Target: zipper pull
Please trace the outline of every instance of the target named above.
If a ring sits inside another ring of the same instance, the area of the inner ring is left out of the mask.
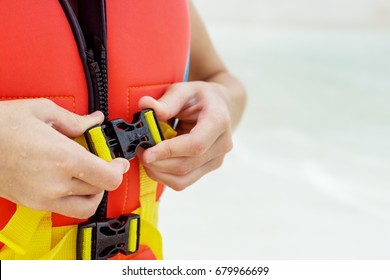
[[[105,121],[109,120],[108,119],[108,89],[107,68],[104,60],[101,67],[95,59],[94,51],[90,48],[87,52],[88,67],[89,67],[94,92],[96,97],[95,100],[95,109],[103,112],[105,116]]]

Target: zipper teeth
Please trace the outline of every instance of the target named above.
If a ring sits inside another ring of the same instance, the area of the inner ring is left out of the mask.
[[[88,89],[88,112],[91,113],[95,110],[94,106],[95,98],[93,91],[93,84],[91,74],[89,70],[89,59],[87,55],[87,49],[88,49],[86,41],[83,32],[76,16],[74,13],[72,8],[67,0],[59,0],[60,3],[67,18],[73,33],[76,43],[78,47],[79,54],[83,65],[87,85]]]
[[[88,63],[94,87],[95,95],[97,97],[94,110],[101,110],[104,114],[106,122],[108,119],[108,76],[107,72],[106,59],[102,58],[98,63],[93,57],[93,51],[90,49],[89,54]]]
[[[90,113],[96,110],[99,110],[103,112],[105,117],[106,122],[108,119],[108,83],[107,62],[105,48],[100,52],[100,58],[96,60],[93,54],[95,52],[87,44],[84,34],[77,18],[72,8],[67,0],[59,0],[68,19],[78,46],[80,55],[83,65],[88,87],[89,97],[89,111]],[[107,215],[108,192],[105,190],[103,198],[97,209],[95,214],[89,219],[94,221],[105,219]],[[104,0],[99,0],[103,2],[103,11],[105,14],[105,4]],[[104,40],[105,38],[105,31],[104,33]],[[105,21],[104,17],[103,21]]]
[[[99,96],[99,104],[100,108],[103,112],[106,118],[107,121],[108,119],[108,82],[107,63],[106,59],[102,58],[100,61],[100,76],[98,80]]]

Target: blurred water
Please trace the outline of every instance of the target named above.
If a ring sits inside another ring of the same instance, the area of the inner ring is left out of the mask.
[[[365,27],[369,26],[374,27],[390,27],[390,0],[296,0],[292,1],[288,0],[215,0],[211,1],[207,0],[195,0],[196,5],[199,9],[204,17],[208,22],[219,21],[236,22],[243,22],[260,23],[263,25],[281,26],[292,25],[307,27],[308,26],[354,26]]]
[[[329,1],[330,8],[322,1],[233,1],[223,1],[225,9],[217,9],[223,0],[206,1],[198,0],[196,3],[204,17],[216,47],[230,69],[242,79],[248,89],[249,103],[242,122],[235,135],[235,148],[226,158],[224,166],[198,182],[186,191],[178,193],[168,189],[162,198],[160,223],[165,241],[165,257],[169,259],[386,259],[390,257],[390,110],[390,30],[387,24],[388,1]],[[292,13],[288,8],[294,2],[313,6],[300,16],[313,24],[304,25],[304,21],[287,24],[277,7],[277,3],[285,5],[286,13],[299,18],[298,10]],[[305,16],[318,10],[331,11],[336,4],[343,10],[355,8],[347,24],[337,20],[337,15],[323,15],[321,24]],[[274,15],[265,20],[258,8],[267,3]],[[232,13],[239,3],[243,5],[242,13]],[[384,12],[372,13],[376,9]],[[229,22],[227,14],[233,17]]]

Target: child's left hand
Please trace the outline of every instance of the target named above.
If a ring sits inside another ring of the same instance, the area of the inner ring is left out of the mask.
[[[224,93],[226,89],[223,85],[207,82],[190,82],[175,84],[168,88],[165,94],[158,100],[148,97],[143,97],[139,103],[141,109],[154,108],[157,118],[162,121],[176,117],[180,120],[177,128],[178,136],[164,141],[157,145],[142,152],[139,157],[144,166],[147,173],[152,179],[163,183],[176,190],[183,190],[207,173],[220,167],[226,153],[232,149],[232,126],[228,103]]]

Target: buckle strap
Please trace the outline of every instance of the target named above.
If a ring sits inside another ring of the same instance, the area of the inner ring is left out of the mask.
[[[9,247],[18,254],[23,255],[27,253],[27,249],[28,245],[33,238],[36,232],[40,227],[42,223],[51,225],[50,213],[48,212],[33,210],[23,206],[17,205],[16,212],[6,226],[0,232],[0,241]],[[47,232],[45,232],[45,237],[47,237]],[[1,252],[0,255],[1,258]]]
[[[120,253],[127,255],[137,252],[139,247],[140,235],[140,216],[135,214],[129,215],[122,215],[117,219],[110,219],[103,221],[81,223],[78,228],[77,259],[84,260],[104,260],[114,256]]]
[[[86,131],[84,135],[90,151],[106,160],[111,160],[112,158],[121,157],[130,160],[135,157],[138,147],[148,148],[153,146],[160,142],[164,139],[159,123],[152,109],[146,109],[134,114],[132,123],[128,123],[121,119],[117,119],[106,122],[100,126],[94,127]]]
[[[127,123],[123,120],[119,119],[108,121],[99,126],[94,127],[86,131],[83,136],[75,140],[96,155],[108,161],[119,156],[130,160],[136,156],[136,151],[138,147],[149,148],[164,140],[165,135],[172,139],[177,133],[171,128],[163,123],[162,129],[152,109],[147,109],[135,114],[131,124]],[[133,214],[120,216],[119,219],[106,219],[106,212],[107,206],[104,199],[95,215],[90,218],[87,222],[80,224],[78,228],[77,249],[77,258],[87,260],[97,260],[110,258],[120,253],[127,255],[137,252],[140,241],[140,216]],[[140,166],[140,200],[141,210],[139,214],[148,221],[152,222],[155,212],[156,204],[155,200],[157,183],[148,178],[144,169]]]

